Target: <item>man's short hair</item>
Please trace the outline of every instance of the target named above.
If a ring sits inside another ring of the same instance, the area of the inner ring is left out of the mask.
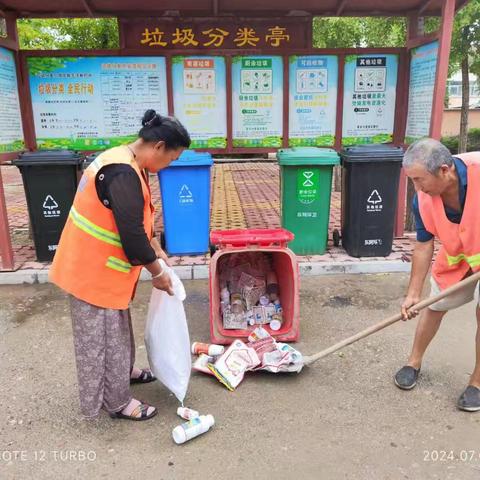
[[[423,165],[429,173],[435,174],[442,165],[446,165],[451,166],[453,163],[453,157],[449,150],[440,142],[431,138],[423,138],[410,145],[406,151],[403,158],[403,167],[407,168],[415,164]]]

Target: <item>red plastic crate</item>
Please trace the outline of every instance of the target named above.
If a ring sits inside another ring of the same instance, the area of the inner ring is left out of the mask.
[[[277,331],[270,330],[268,324],[263,327],[277,340],[285,342],[298,342],[300,317],[299,312],[299,273],[295,254],[287,247],[287,243],[294,239],[294,234],[284,229],[241,229],[243,230],[211,231],[211,244],[216,246],[217,250],[210,260],[210,323],[211,339],[213,343],[224,344],[231,344],[236,338],[245,339],[257,326],[252,326],[245,330],[231,330],[223,328],[223,320],[220,307],[219,270],[219,260],[227,255],[256,251],[272,254],[274,268],[278,277],[280,295],[283,311],[283,321],[281,329]]]

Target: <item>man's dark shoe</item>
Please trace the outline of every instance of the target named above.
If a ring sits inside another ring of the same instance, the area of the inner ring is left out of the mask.
[[[458,409],[466,411],[471,412],[480,411],[480,388],[474,387],[476,386],[469,385],[462,394],[459,399],[457,403]]]
[[[394,378],[395,385],[399,388],[405,390],[409,390],[414,388],[417,382],[418,377],[420,370],[410,366],[404,366],[397,372]]]

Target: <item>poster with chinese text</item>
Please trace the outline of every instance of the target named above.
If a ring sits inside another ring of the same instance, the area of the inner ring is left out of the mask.
[[[232,81],[233,141],[233,147],[281,147],[283,134],[283,65],[282,58],[278,56],[255,56],[247,57],[237,56],[232,58]]]
[[[15,60],[12,52],[0,46],[0,144],[0,153],[13,152],[24,149],[24,141],[18,92],[18,87]]]
[[[225,58],[216,56],[212,57],[194,56],[190,57],[176,56],[172,58],[172,69],[174,104],[175,116],[182,122],[189,132],[192,140],[191,148],[226,148],[227,144],[226,97],[226,73]]]
[[[131,141],[137,137],[143,115],[147,109],[153,109],[162,114],[167,114],[166,66],[164,57],[29,57],[28,62],[30,86],[37,143],[39,148],[65,148],[81,150],[102,150]]]
[[[371,54],[367,55],[347,55],[345,60],[342,145],[348,145],[378,143],[387,143],[393,140],[398,64],[398,55],[392,54]]]
[[[335,141],[336,111],[338,72],[338,60],[336,56],[291,56],[289,60],[289,146],[333,146]]]
[[[418,47],[411,51],[408,111],[405,143],[412,143],[418,139],[429,135],[433,98],[438,52],[438,40],[429,44]]]

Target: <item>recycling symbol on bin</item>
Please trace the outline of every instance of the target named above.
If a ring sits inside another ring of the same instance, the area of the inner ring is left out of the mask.
[[[43,216],[46,218],[52,218],[59,217],[61,213],[60,209],[58,204],[53,197],[49,194],[50,195],[47,195],[42,205],[43,209]]]
[[[304,170],[303,175],[305,178],[305,180],[303,182],[303,187],[311,187],[315,184],[311,180],[314,174],[314,172],[310,171],[305,171]]]
[[[374,189],[371,193],[367,200],[367,203],[366,208],[367,212],[379,212],[383,211],[382,198],[379,193],[378,190]]]
[[[58,208],[59,205],[58,204],[51,195],[47,195],[43,203],[43,208],[47,209],[48,210],[53,210],[57,208]]]
[[[382,202],[382,199],[379,193],[375,188],[371,193],[367,200],[367,202],[373,204],[377,204]]]
[[[184,183],[180,190],[179,195],[179,200],[181,204],[185,204],[192,203],[194,202],[192,193],[188,186]]]

